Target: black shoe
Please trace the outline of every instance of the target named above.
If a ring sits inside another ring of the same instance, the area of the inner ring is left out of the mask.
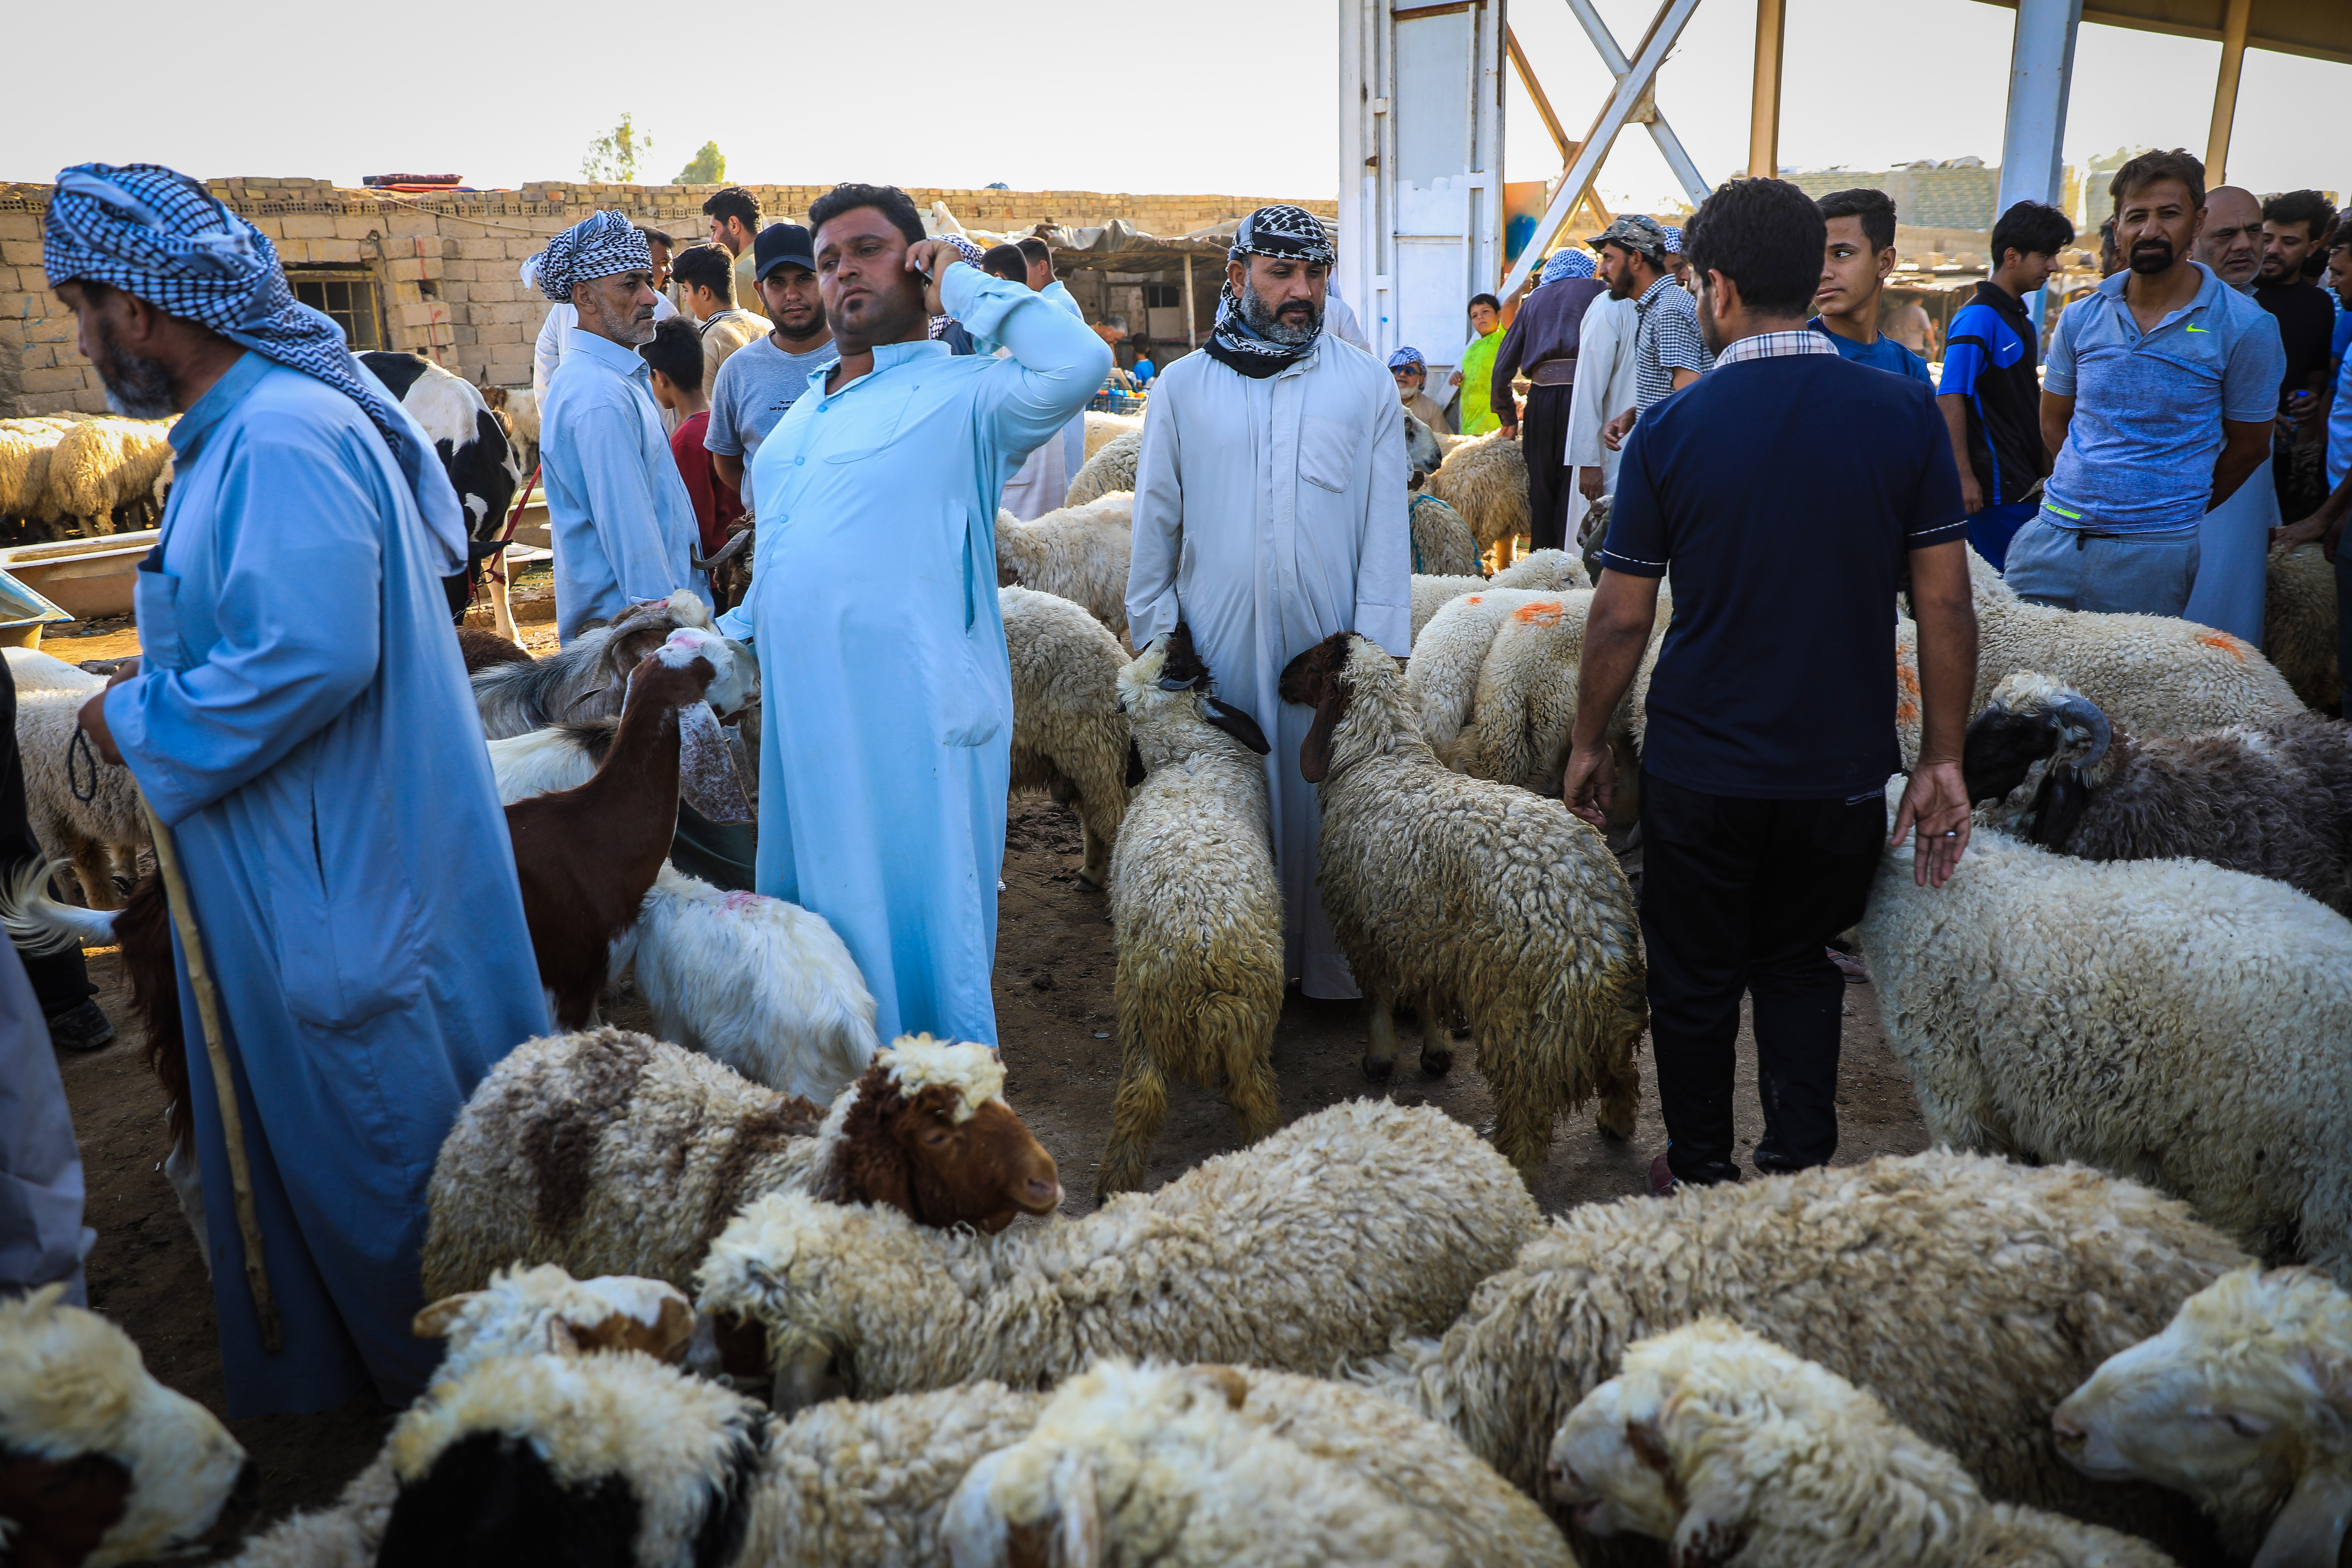
[[[52,1044],[58,1048],[77,1052],[91,1052],[103,1047],[114,1041],[116,1030],[94,1000],[85,1000],[75,1006],[47,1020]]]

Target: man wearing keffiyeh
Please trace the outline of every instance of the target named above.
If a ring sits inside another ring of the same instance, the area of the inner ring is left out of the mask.
[[[143,656],[82,710],[82,722],[102,759],[129,765],[150,806],[172,830],[217,998],[283,1348],[266,1352],[248,1290],[220,1116],[194,997],[182,969],[180,1005],[230,1415],[326,1410],[369,1384],[394,1405],[415,1394],[439,1351],[412,1335],[427,1184],[439,1144],[473,1087],[508,1050],[548,1024],[487,753],[436,741],[479,730],[438,578],[462,561],[466,538],[456,496],[425,434],[351,354],[333,322],[293,300],[270,242],[193,181],[162,166],[89,164],[63,171],[45,219],[44,265],[117,409],[141,416],[171,416],[176,482],[134,594]]]
[[[1592,301],[1605,294],[1590,253],[1580,247],[1562,247],[1546,262],[1539,287],[1523,300],[1496,357],[1489,404],[1501,421],[1505,437],[1522,435],[1511,382],[1521,373],[1530,381],[1522,445],[1529,478],[1530,542],[1534,549],[1559,549],[1567,545],[1572,489],[1565,460],[1582,322]]]
[[[1333,633],[1353,629],[1401,657],[1410,649],[1411,563],[1402,415],[1397,384],[1377,360],[1325,331],[1326,290],[1336,251],[1319,219],[1295,206],[1268,206],[1243,220],[1231,250],[1220,320],[1204,353],[1184,355],[1156,378],[1139,458],[1128,602],[1131,636],[1139,648],[1185,622],[1223,701],[1250,712],[1274,742],[1265,766],[1285,904],[1286,972],[1317,997],[1353,997],[1358,992],[1323,914],[1315,882],[1318,804],[1297,763],[1313,712],[1279,702],[1276,681],[1288,660]]]

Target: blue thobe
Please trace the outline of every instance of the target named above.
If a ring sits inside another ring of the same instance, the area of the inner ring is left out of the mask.
[[[1065,475],[1074,480],[1086,461],[1084,407],[1083,404],[1062,428],[1061,437]],[[1083,323],[1083,309],[1060,279],[1053,279],[1038,292],[1044,297],[1055,302]],[[1064,503],[1057,500],[1054,504],[1057,507]]]
[[[205,1042],[182,958],[182,1006],[230,1415],[330,1409],[371,1379],[386,1401],[403,1404],[421,1387],[440,1349],[412,1335],[428,1181],[439,1145],[473,1088],[509,1048],[549,1026],[506,827],[425,526],[393,454],[359,405],[313,378],[248,353],[172,429],[176,482],[134,592],[142,673],[107,694],[106,721],[149,803],[173,831],[223,1013],[283,1350],[264,1352],[244,1275],[243,1251]]]
[[[955,264],[942,282],[948,313],[1011,349],[1009,358],[956,356],[936,340],[878,346],[871,373],[828,391],[831,366],[821,367],[752,459],[761,510],[748,614],[726,619],[734,636],[753,629],[767,702],[762,724],[757,889],[822,914],[843,938],[877,1000],[880,1037],[913,1031],[994,1044],[991,981],[1010,772],[1011,683],[998,598],[993,529],[998,496],[1023,456],[1079,411],[1108,372],[1108,350],[1090,329],[1026,289]]]
[[[700,538],[696,514],[650,392],[650,367],[635,351],[588,331],[573,330],[551,380],[541,419],[541,473],[551,524],[559,642],[569,645],[588,619],[611,620],[635,601],[665,598],[681,585],[710,599],[706,575],[690,565]]]
[[[68,1101],[40,1009],[16,949],[0,940],[0,1296],[20,1294],[59,1279],[67,1283],[66,1300],[78,1306],[87,1302],[82,1264],[96,1237],[83,1222],[84,1176]]]

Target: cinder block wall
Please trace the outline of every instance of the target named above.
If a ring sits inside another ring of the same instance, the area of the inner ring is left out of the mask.
[[[378,286],[388,347],[419,353],[473,380],[506,386],[529,384],[532,344],[550,305],[518,277],[521,261],[543,248],[549,237],[596,209],[618,207],[634,219],[670,232],[683,246],[706,237],[701,204],[715,187],[545,182],[509,191],[399,196],[310,179],[235,177],[208,182],[215,194],[271,238],[286,266],[363,267]],[[104,408],[96,373],[75,349],[71,316],[49,290],[41,267],[40,227],[51,186],[0,184],[0,416]],[[1170,195],[1061,191],[909,189],[919,206],[941,200],[970,228],[1003,232],[1049,221],[1075,227],[1124,219],[1148,234],[1182,235],[1244,214],[1272,198],[1212,195]],[[751,185],[769,220],[798,219],[827,185]],[[1297,205],[1336,218],[1336,202],[1309,200]]]

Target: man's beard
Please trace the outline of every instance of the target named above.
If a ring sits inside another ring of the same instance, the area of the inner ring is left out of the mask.
[[[1301,304],[1310,312],[1305,322],[1283,320],[1268,306],[1251,283],[1245,283],[1240,303],[1244,321],[1252,331],[1267,342],[1288,347],[1302,347],[1313,342],[1322,330],[1324,310],[1307,301],[1288,301],[1284,309]]]
[[[1620,267],[1609,283],[1610,297],[1615,300],[1626,300],[1634,297],[1634,281],[1631,267]]]
[[[142,419],[161,419],[178,412],[174,383],[170,372],[161,362],[128,353],[117,346],[110,328],[100,322],[99,336],[100,353],[94,365],[102,380],[110,410],[120,416]]]
[[[819,303],[810,308],[805,320],[797,324],[787,321],[781,311],[773,323],[782,334],[789,339],[799,340],[814,336],[826,327],[827,322],[823,305]]]
[[[2169,241],[2159,237],[2136,241],[2132,248],[2128,262],[2131,270],[2144,275],[2158,274],[2172,268],[2177,259],[2177,252]]]
[[[595,318],[591,330],[611,341],[628,346],[640,346],[652,341],[655,334],[650,309],[641,317],[635,308],[615,309],[600,297],[592,293],[590,302]]]
[[[1715,297],[1710,290],[1704,290],[1696,297],[1696,314],[1703,342],[1710,354],[1719,354],[1726,345],[1714,310]]]

